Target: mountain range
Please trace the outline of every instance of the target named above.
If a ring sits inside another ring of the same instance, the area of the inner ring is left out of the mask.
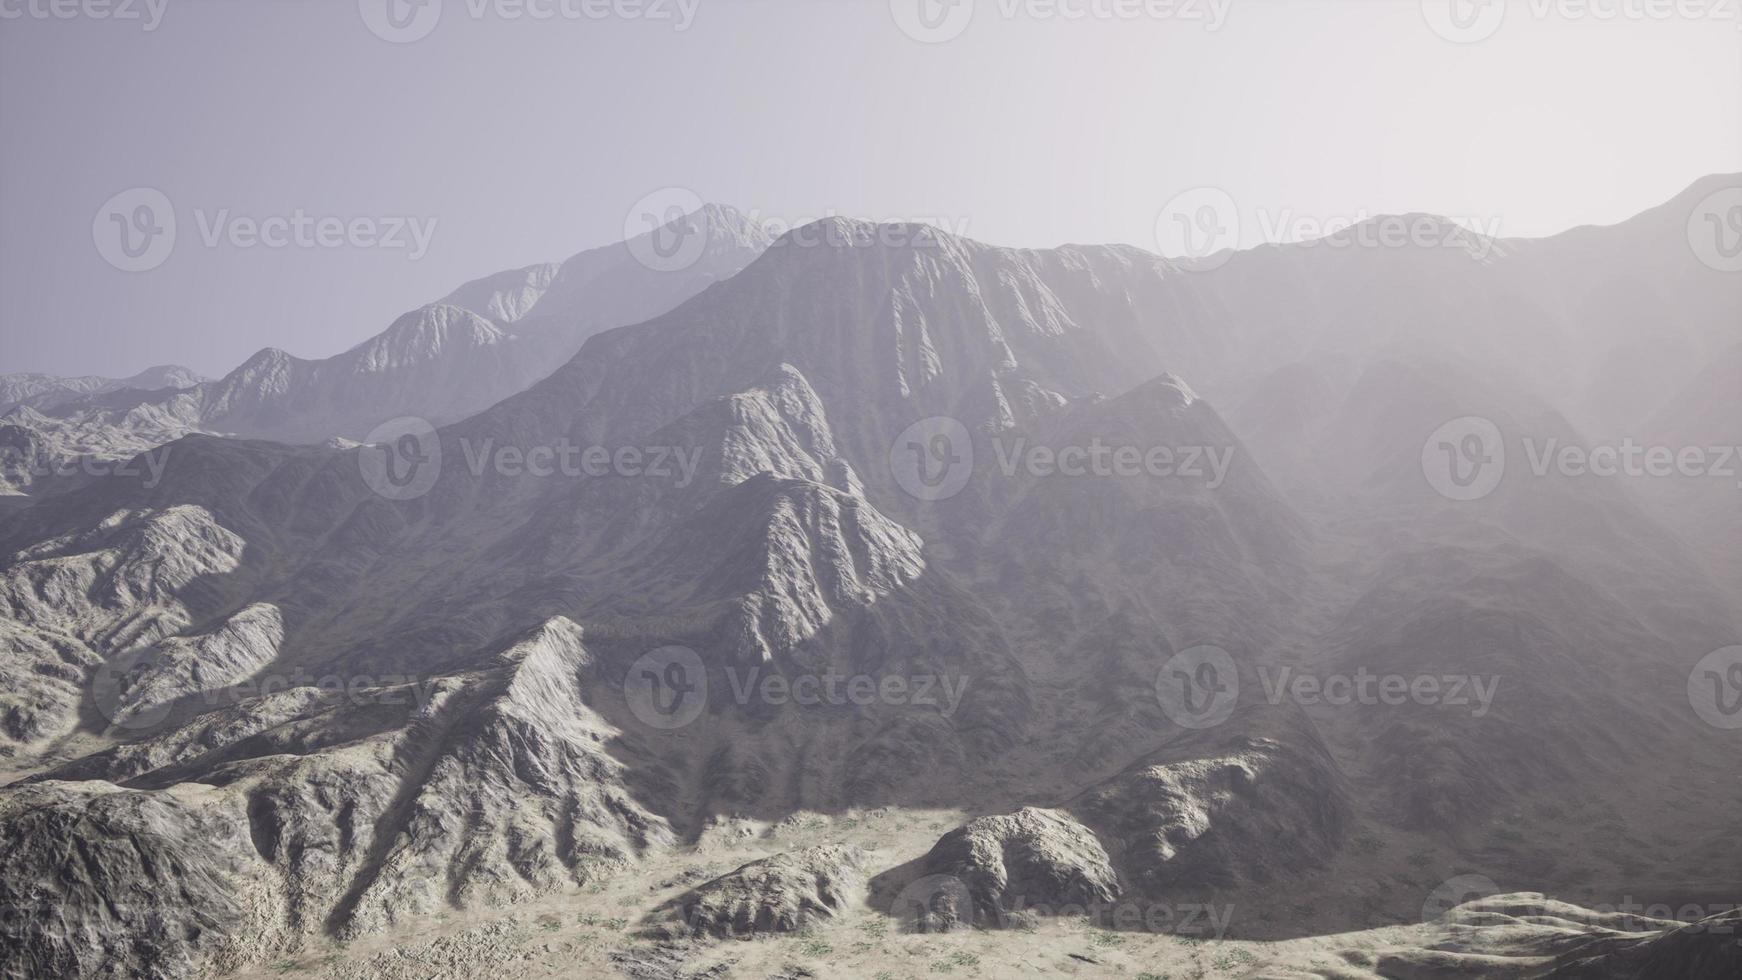
[[[901,936],[1008,928],[1013,950],[1051,935],[1031,910],[1233,905],[1239,938],[1280,944],[1417,922],[1444,881],[1485,881],[1383,954],[1319,946],[1263,975],[1721,976],[1738,958],[1723,929],[1590,911],[1628,895],[1737,897],[1738,736],[1689,705],[1704,658],[1742,642],[1741,502],[1732,479],[1609,479],[1531,462],[1539,444],[1591,452],[1624,439],[1674,448],[1742,445],[1742,277],[1705,265],[1687,240],[1690,220],[1733,176],[1712,177],[1629,222],[1536,240],[1480,241],[1440,224],[1442,246],[1371,247],[1361,237],[1261,247],[1208,264],[1125,247],[1000,248],[938,231],[835,218],[772,240],[736,211],[710,206],[650,235],[701,236],[700,258],[677,273],[650,270],[632,241],[471,282],[345,353],[314,362],[267,349],[217,381],[158,371],[141,384],[8,379],[0,435],[11,452],[0,526],[0,904],[12,912],[0,965],[10,975],[171,976],[257,968],[341,942],[356,950],[455,917],[611,896],[633,930],[553,957],[631,976],[673,976],[740,946],[717,938],[795,931],[840,945],[867,913]],[[1487,493],[1435,477],[1439,446],[1473,464],[1492,430],[1506,458]],[[356,975],[424,975],[416,958]]]

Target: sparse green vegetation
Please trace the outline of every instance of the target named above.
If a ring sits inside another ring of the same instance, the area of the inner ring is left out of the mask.
[[[1257,961],[1257,956],[1250,951],[1242,948],[1233,948],[1221,952],[1213,959],[1212,963],[1217,970],[1231,971],[1251,964]]]
[[[804,937],[799,944],[800,951],[807,955],[815,957],[824,957],[833,953],[833,945],[819,938],[811,937]]]

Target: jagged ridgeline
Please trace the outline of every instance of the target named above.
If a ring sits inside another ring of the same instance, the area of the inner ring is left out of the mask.
[[[1516,976],[1713,976],[1736,962],[1720,931],[1656,917],[1609,918],[1558,899],[1601,900],[1617,880],[1702,894],[1742,880],[1734,847],[1736,740],[1688,711],[1688,666],[1736,639],[1741,576],[1714,539],[1740,527],[1722,500],[1658,497],[1595,480],[1510,478],[1485,500],[1453,501],[1423,480],[1422,441],[1445,420],[1482,414],[1510,435],[1577,441],[1645,425],[1735,439],[1722,365],[1735,365],[1742,290],[1687,251],[1686,212],[1724,177],[1618,227],[1470,248],[1264,247],[1209,270],[1120,246],[1022,250],[836,218],[775,241],[729,208],[682,218],[707,244],[683,271],[654,273],[624,244],[472,282],[345,354],[314,362],[267,350],[219,380],[7,380],[8,501],[0,512],[1,967],[11,976],[193,976],[376,943],[507,909],[557,915],[607,893],[624,923],[611,962],[630,976],[666,976],[736,937],[840,928],[906,934],[1007,929],[1010,943],[1102,908],[1234,904],[1233,929],[1249,939],[1290,940],[1419,921],[1433,888],[1458,870],[1478,871],[1497,888],[1379,954],[1326,947],[1345,977],[1492,969]],[[372,478],[368,434],[393,416],[422,416],[429,478],[404,494]],[[1300,695],[1299,678],[1359,677],[1364,671],[1435,680],[1438,703],[1337,704]],[[1615,394],[1643,310],[1672,309],[1675,386]],[[1169,700],[1170,677],[1218,675],[1207,704]],[[541,451],[611,461],[547,474],[527,465]],[[68,458],[133,463],[126,471],[39,465]],[[409,976],[429,964],[410,958],[373,975]],[[1646,831],[1674,799],[1675,833]]]

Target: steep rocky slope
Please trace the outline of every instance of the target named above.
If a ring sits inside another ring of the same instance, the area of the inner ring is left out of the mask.
[[[644,322],[595,333],[551,375],[452,424],[374,445],[293,445],[189,434],[148,473],[75,476],[0,516],[0,649],[8,785],[0,789],[0,871],[70,917],[31,921],[5,969],[174,976],[417,928],[443,915],[559,901],[669,863],[726,827],[875,809],[951,812],[904,866],[809,849],[715,870],[680,896],[624,895],[633,918],[703,936],[778,931],[945,882],[906,926],[1006,923],[1024,911],[1122,901],[1273,903],[1293,889],[1334,910],[1326,929],[1364,928],[1454,861],[1543,888],[1590,884],[1567,827],[1606,853],[1628,849],[1679,888],[1733,880],[1742,870],[1717,847],[1644,840],[1652,800],[1674,797],[1681,840],[1719,842],[1742,797],[1717,779],[1736,742],[1687,709],[1689,664],[1735,638],[1734,607],[1627,491],[1575,479],[1510,479],[1486,500],[1450,501],[1423,479],[1421,444],[1447,418],[1487,411],[1510,433],[1577,435],[1529,370],[1467,373],[1495,353],[1491,316],[1515,326],[1548,306],[1543,294],[1508,298],[1509,266],[1532,242],[1488,252],[1258,250],[1206,274],[1125,247],[1006,250],[928,230],[900,247],[873,225],[833,219],[768,249],[739,272]],[[568,267],[520,270],[471,284],[355,353],[381,397],[348,404],[309,363],[272,355],[186,398],[239,417],[306,424],[301,391],[332,408],[404,406],[399,345],[483,359],[573,311]],[[1500,681],[1472,706],[1413,700],[1349,705],[1301,695],[1289,681],[1362,675]],[[1434,308],[1422,332],[1480,321],[1453,357],[1332,350],[1411,304]],[[163,940],[151,916],[96,908],[102,892],[186,891]],[[113,853],[80,870],[77,837],[98,820]],[[1723,307],[1709,281],[1677,274],[1701,312]],[[411,468],[411,493],[380,480],[382,460]],[[206,812],[229,819],[236,833],[199,840]],[[122,394],[116,411],[176,413]],[[1225,416],[1214,392],[1258,395]],[[1552,353],[1558,318],[1525,345]],[[1604,242],[1662,222],[1591,234]]]

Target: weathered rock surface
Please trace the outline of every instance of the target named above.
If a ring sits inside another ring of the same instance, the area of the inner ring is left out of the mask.
[[[4,941],[0,943],[0,973],[10,977],[78,976],[123,978],[188,976],[207,964],[246,961],[268,945],[275,920],[268,910],[270,883],[257,877],[260,867],[234,800],[196,801],[196,794],[136,792],[99,782],[50,782],[0,793],[0,906],[4,916]]]
[[[820,920],[836,917],[859,898],[865,855],[851,846],[830,845],[777,855],[753,862],[703,884],[668,903],[651,917],[656,930],[674,935],[699,934],[730,938],[800,931]]]
[[[1093,833],[1065,811],[1027,807],[1009,815],[976,818],[941,838],[921,862],[924,873],[951,877],[964,883],[974,905],[968,918],[958,909],[957,916],[976,925],[998,927],[1020,923],[1032,914],[1053,915],[1064,909],[1106,905],[1117,900],[1123,890],[1106,851]]]

